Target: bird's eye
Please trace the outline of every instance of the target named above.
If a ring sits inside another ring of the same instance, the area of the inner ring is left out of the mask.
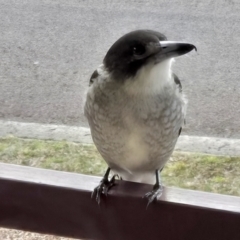
[[[145,52],[145,47],[140,45],[136,46],[134,46],[133,49],[133,54],[137,56],[143,55]]]

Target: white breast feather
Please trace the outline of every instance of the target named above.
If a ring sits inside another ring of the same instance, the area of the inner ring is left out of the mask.
[[[132,79],[128,79],[125,83],[125,88],[129,93],[134,95],[137,94],[155,94],[160,93],[169,82],[172,79],[171,74],[172,76],[171,66],[173,62],[174,59],[169,59],[157,64],[148,64],[144,66],[137,72],[136,76]]]

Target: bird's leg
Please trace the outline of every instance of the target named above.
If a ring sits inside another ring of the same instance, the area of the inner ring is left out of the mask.
[[[108,179],[111,168],[109,166],[107,170],[104,175],[104,176],[100,182],[100,184],[95,188],[94,189],[92,193],[92,197],[94,197],[95,194],[96,196],[96,200],[99,205],[101,200],[101,195],[102,193],[106,195],[104,196],[107,196],[108,192],[111,187],[115,185],[115,180],[118,175],[113,175],[113,176],[110,180],[110,182]]]
[[[159,198],[162,194],[163,188],[161,183],[159,171],[157,169],[155,173],[156,177],[156,182],[154,186],[153,185],[153,190],[150,192],[146,193],[144,197],[148,199],[148,201],[147,208],[151,202],[152,203],[155,199]]]

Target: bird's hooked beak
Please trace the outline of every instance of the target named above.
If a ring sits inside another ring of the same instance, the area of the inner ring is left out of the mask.
[[[164,58],[165,59],[177,57],[185,54],[193,50],[194,48],[197,52],[197,49],[193,44],[181,42],[173,41],[160,41],[160,50],[158,54]]]

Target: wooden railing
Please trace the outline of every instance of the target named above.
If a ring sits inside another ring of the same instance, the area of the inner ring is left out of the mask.
[[[236,197],[196,191],[171,188],[165,188],[163,195],[159,201],[153,203],[146,209],[147,201],[141,197],[153,187],[149,185],[120,181],[110,190],[109,197],[104,197],[99,207],[91,195],[91,191],[98,183],[101,178],[78,174],[54,171],[0,163],[0,226],[3,227],[76,238],[81,239],[124,240],[215,240],[240,240],[240,198]]]

